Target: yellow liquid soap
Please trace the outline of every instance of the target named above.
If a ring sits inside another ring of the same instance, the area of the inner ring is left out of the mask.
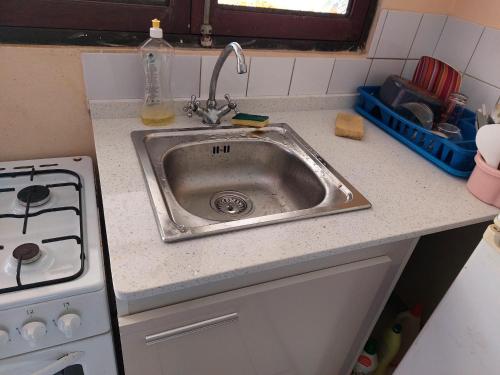
[[[144,66],[145,78],[145,90],[144,101],[141,113],[142,122],[146,125],[159,126],[166,125],[175,121],[175,107],[171,93],[170,84],[172,62],[174,55],[174,48],[163,39],[163,32],[160,26],[160,20],[154,19],[150,31],[150,38],[141,45],[140,52]]]
[[[157,126],[166,125],[172,123],[175,119],[175,113],[170,109],[163,105],[145,105],[142,110],[141,119],[144,125]]]

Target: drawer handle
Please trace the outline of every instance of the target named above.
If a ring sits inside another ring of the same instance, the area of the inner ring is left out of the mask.
[[[151,345],[161,341],[167,340],[172,338],[191,333],[204,329],[215,326],[229,323],[238,320],[238,313],[232,313],[226,315],[198,322],[184,326],[165,331],[160,333],[155,334],[146,336],[145,339],[147,345]]]

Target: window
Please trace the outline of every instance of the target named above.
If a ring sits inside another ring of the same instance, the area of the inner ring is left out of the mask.
[[[364,45],[376,6],[377,0],[171,0],[0,0],[0,42],[8,42],[8,35],[20,36],[32,34],[41,35],[62,35],[70,30],[75,34],[75,30],[86,31],[85,35],[94,35],[101,39],[110,33],[119,34],[123,40],[131,40],[135,32],[136,44],[145,39],[152,18],[160,18],[170,41],[182,43],[189,46],[198,45],[203,23],[211,26],[215,47],[224,44],[230,40],[237,40],[246,47],[267,47],[338,50],[355,49]],[[23,40],[12,40],[17,43]]]
[[[251,38],[291,39],[304,40],[313,40],[337,42],[351,42],[355,44],[361,44],[366,32],[365,27],[369,23],[370,5],[376,2],[370,0],[332,0],[316,1],[252,0],[211,0],[210,23],[213,28],[214,35],[227,36],[237,36]],[[192,27],[196,33],[200,33],[201,17],[197,18],[196,12],[192,13]],[[331,9],[338,9],[339,12],[313,11],[328,8],[328,4],[332,5]],[[203,3],[203,0],[193,0],[193,10],[196,3]],[[307,9],[307,11],[298,11],[291,8],[298,8]]]
[[[219,0],[218,5],[226,5],[241,6],[261,8],[298,11],[305,12],[310,12],[334,14],[346,14],[348,9],[349,1],[347,0],[312,0],[306,3],[301,0],[246,0]]]

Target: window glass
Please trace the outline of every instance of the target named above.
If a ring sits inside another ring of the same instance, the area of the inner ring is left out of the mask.
[[[310,0],[306,1],[302,0],[218,0],[218,4],[223,5],[241,6],[250,7],[265,8],[285,10],[323,13],[338,14],[346,14],[348,9],[349,0]]]

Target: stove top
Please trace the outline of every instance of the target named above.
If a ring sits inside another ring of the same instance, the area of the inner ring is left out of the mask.
[[[59,297],[67,291],[72,295],[89,289],[103,288],[104,284],[102,272],[102,259],[99,238],[98,221],[92,163],[90,158],[80,157],[0,163],[0,311],[7,302],[19,299],[37,300],[45,298]]]
[[[0,191],[0,219],[2,223],[2,241],[0,245],[4,248],[0,253],[0,293],[9,292],[38,287],[72,280],[81,275],[85,266],[85,259],[82,228],[83,216],[81,208],[81,194],[82,186],[80,177],[74,171],[57,168],[37,168],[31,166],[12,172],[0,173],[0,180],[2,184]]]

